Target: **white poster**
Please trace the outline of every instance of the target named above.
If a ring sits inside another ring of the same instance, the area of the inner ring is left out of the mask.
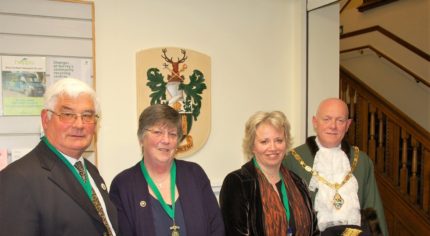
[[[10,56],[2,56],[1,68],[2,100],[3,116],[26,115],[39,115],[40,111],[43,106],[43,96],[45,91],[46,85],[45,75],[46,65],[45,57]]]
[[[10,163],[11,163],[21,158],[32,150],[32,148],[15,148],[10,150],[11,152],[11,159]]]
[[[46,74],[47,82],[47,87],[51,84],[60,79],[65,78],[71,77],[82,80],[92,87],[93,87],[92,59],[91,59],[55,57],[47,58],[47,76]]]

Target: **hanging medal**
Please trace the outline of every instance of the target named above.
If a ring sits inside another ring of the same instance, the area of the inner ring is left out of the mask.
[[[176,222],[173,222],[173,226],[170,227],[171,233],[172,231],[171,235],[174,236],[179,236],[179,228],[181,228],[174,223]]]
[[[143,158],[140,164],[141,168],[141,170],[147,182],[159,201],[162,207],[172,220],[173,224],[169,227],[172,236],[180,236],[180,230],[179,232],[180,227],[175,223],[175,196],[176,176],[176,164],[174,159],[170,170],[171,180],[170,188],[171,192],[171,197],[172,207],[168,206],[161,195],[161,194],[156,185],[150,176],[144,164]]]
[[[298,153],[293,149],[292,148],[291,152],[294,157],[304,169],[306,171],[312,174],[312,176],[316,177],[318,181],[319,181],[326,185],[335,190],[335,193],[332,200],[332,203],[335,209],[340,210],[344,204],[346,202],[345,201],[342,197],[339,192],[339,189],[351,179],[353,175],[353,173],[357,166],[359,157],[359,151],[358,147],[354,146],[354,157],[352,166],[350,170],[346,176],[344,178],[341,183],[332,183],[328,181],[323,177],[319,175],[319,173],[305,163]]]
[[[340,185],[336,183],[335,185],[334,183],[335,193],[335,194],[333,198],[333,206],[338,210],[342,207],[344,203],[344,199],[341,196],[338,191],[341,186]]]
[[[333,205],[337,210],[341,209],[342,205],[343,207],[344,202],[343,198],[341,196],[338,192],[337,190],[333,198]]]

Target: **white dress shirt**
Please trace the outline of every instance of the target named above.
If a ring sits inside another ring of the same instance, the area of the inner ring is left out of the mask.
[[[358,183],[354,175],[337,191],[345,202],[340,209],[336,209],[333,204],[333,200],[336,190],[332,188],[320,181],[313,175],[309,184],[309,190],[314,191],[318,190],[315,197],[314,207],[317,213],[318,223],[318,228],[322,231],[329,227],[339,225],[361,225],[360,205],[358,195]],[[318,172],[319,175],[331,183],[336,183],[340,184],[351,170],[351,166],[347,156],[340,146],[332,148],[324,148],[316,137],[316,142],[319,148],[314,160],[313,169]]]
[[[107,213],[106,206],[106,205],[102,196],[99,190],[89,172],[87,172],[93,191],[95,191],[96,194],[103,209],[103,211],[106,217],[113,236],[116,236],[116,234],[113,228],[110,220]],[[72,165],[73,166],[74,166],[76,162],[81,161],[84,165],[84,158],[81,156],[78,160],[74,158],[68,156],[63,153],[61,153]]]

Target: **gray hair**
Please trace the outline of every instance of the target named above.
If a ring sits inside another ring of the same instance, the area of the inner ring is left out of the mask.
[[[137,134],[139,141],[143,138],[146,130],[156,125],[171,127],[176,127],[178,136],[178,144],[181,139],[183,135],[182,128],[181,115],[173,108],[166,104],[155,104],[148,107],[140,114]]]
[[[54,110],[59,96],[64,95],[71,96],[69,97],[75,98],[82,94],[87,94],[92,98],[95,108],[96,114],[100,114],[100,107],[98,99],[97,99],[95,91],[89,85],[82,81],[74,78],[65,78],[57,81],[53,84],[48,87],[44,95],[44,109]],[[50,119],[50,112],[48,116]]]
[[[244,155],[247,160],[249,160],[254,156],[253,149],[256,135],[256,131],[260,124],[270,124],[278,130],[284,130],[284,136],[286,144],[286,150],[290,149],[292,142],[292,138],[290,132],[290,124],[287,118],[284,113],[280,111],[276,111],[268,112],[259,111],[250,117],[247,122],[245,126],[245,133],[242,146]]]

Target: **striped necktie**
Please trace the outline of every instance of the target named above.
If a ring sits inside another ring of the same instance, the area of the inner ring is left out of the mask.
[[[101,218],[107,230],[107,234],[108,236],[112,236],[111,228],[109,226],[107,219],[97,195],[93,188],[92,193],[92,199],[91,197],[92,202],[95,207],[98,214]],[[83,165],[81,161],[77,161],[74,166],[78,171],[84,182],[87,182],[86,175]]]

